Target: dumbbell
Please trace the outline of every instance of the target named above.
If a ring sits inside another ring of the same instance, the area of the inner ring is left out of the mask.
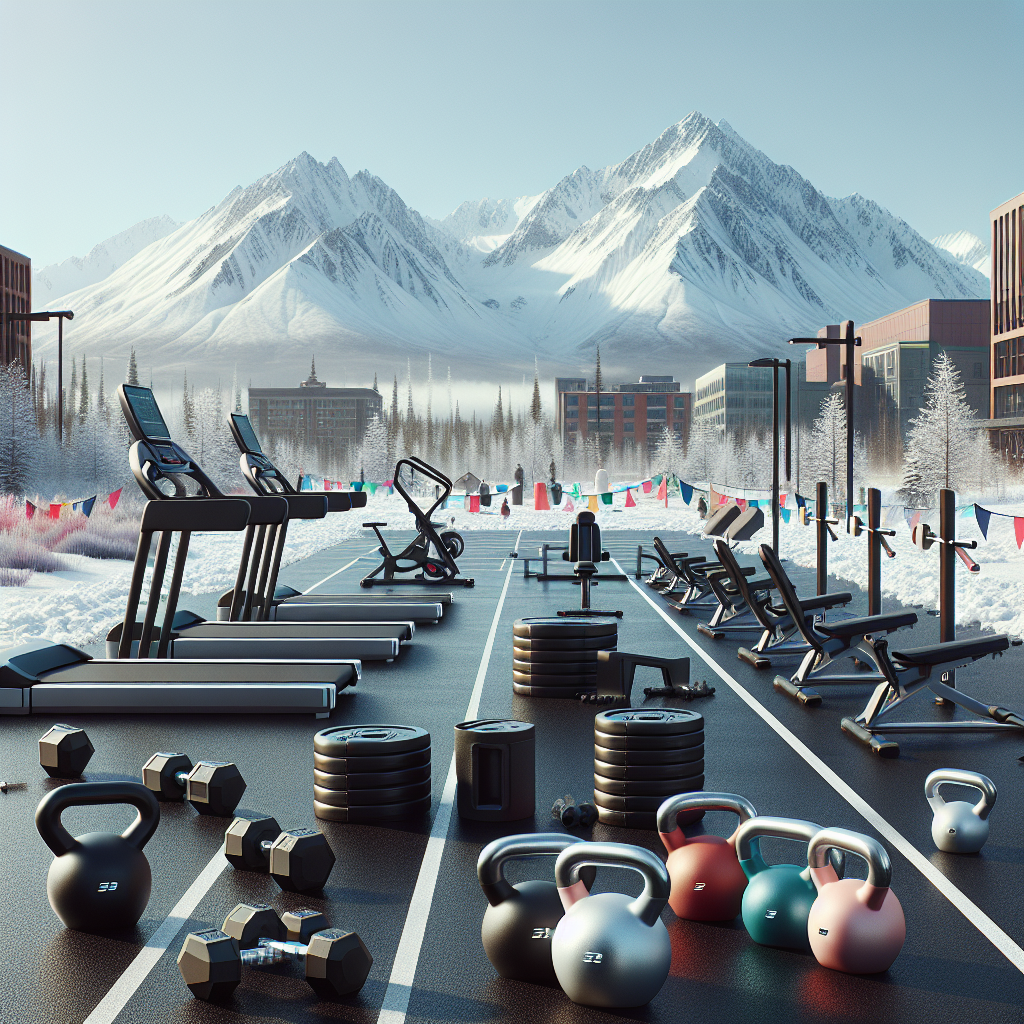
[[[576,807],[573,797],[568,794],[563,798],[556,799],[551,810],[552,818],[559,821],[564,826],[568,828],[579,826],[585,828],[593,824],[597,817],[596,807],[589,803],[583,803]]]
[[[295,961],[304,964],[306,981],[320,998],[336,999],[359,991],[367,978],[373,960],[365,945],[356,933],[337,928],[328,928],[312,934],[307,944],[263,938],[255,948],[241,949],[237,940],[220,929],[210,929],[188,934],[177,959],[179,971],[193,995],[204,1000],[222,1000],[228,998],[240,982],[242,963],[256,967]]]
[[[258,947],[260,939],[284,940],[306,944],[315,933],[330,928],[325,916],[317,911],[306,909],[286,912],[279,917],[272,907],[265,903],[243,904],[236,906],[226,917],[221,930],[235,939],[243,950]]]
[[[319,891],[323,888],[334,866],[336,859],[326,837],[317,829],[308,827],[286,830],[281,830],[274,817],[244,814],[236,816],[225,833],[225,856],[235,869],[268,872],[283,890],[302,893]]]
[[[94,748],[87,735],[85,730],[64,724],[56,724],[39,739],[40,764],[50,777],[71,779],[81,777],[94,752]]]
[[[194,766],[186,754],[174,752],[158,752],[147,761],[142,770],[143,784],[161,800],[180,800],[183,796],[200,814],[225,817],[232,815],[246,788],[246,784],[234,763],[219,761],[200,761]]]

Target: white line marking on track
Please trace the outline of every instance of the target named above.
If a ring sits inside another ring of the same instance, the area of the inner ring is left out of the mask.
[[[404,1024],[412,991],[426,927],[430,912],[455,799],[456,783],[455,756],[453,752],[441,800],[424,854],[377,1024]],[[500,617],[515,561],[509,567],[486,640],[474,686],[464,720],[469,721],[477,716],[484,683]],[[515,544],[518,549],[520,532]]]
[[[327,582],[356,563],[362,558],[367,556],[358,556],[340,568],[323,579],[309,587],[304,593],[308,594],[318,587]]]
[[[720,677],[735,693],[842,797],[932,883],[1017,970],[1024,974],[1024,950],[906,839],[863,798],[739,683],[701,646],[694,642],[650,595],[646,594],[638,583],[629,578],[629,583],[658,613],[664,620]],[[617,561],[612,558],[612,562],[622,571]]]
[[[111,1024],[168,948],[197,906],[228,865],[222,846],[219,851],[203,870],[129,965],[82,1024]]]

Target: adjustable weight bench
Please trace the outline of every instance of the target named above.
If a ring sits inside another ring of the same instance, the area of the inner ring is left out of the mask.
[[[607,616],[622,617],[622,611],[601,611],[592,609],[590,605],[590,591],[592,586],[597,586],[599,582],[595,577],[598,571],[597,563],[610,560],[610,554],[602,549],[600,529],[592,512],[586,510],[579,513],[575,522],[571,525],[568,550],[562,553],[563,560],[574,562],[572,582],[581,586],[581,608],[576,610],[558,611],[558,615],[564,617],[590,617]],[[609,579],[627,579],[625,575],[603,577]]]

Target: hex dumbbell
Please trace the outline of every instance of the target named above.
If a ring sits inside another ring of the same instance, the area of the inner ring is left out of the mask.
[[[233,814],[246,788],[246,784],[236,766],[229,762],[205,760],[194,765],[185,754],[176,752],[158,752],[147,761],[142,770],[143,784],[161,800],[180,800],[183,796],[200,814],[227,817]]]
[[[283,890],[302,893],[318,891],[322,889],[333,868],[336,858],[325,836],[318,830],[310,827],[282,830],[273,817],[246,814],[237,815],[225,833],[225,856],[235,869],[268,872]]]
[[[80,778],[94,752],[94,747],[83,729],[64,724],[56,724],[39,739],[40,764],[51,778]]]

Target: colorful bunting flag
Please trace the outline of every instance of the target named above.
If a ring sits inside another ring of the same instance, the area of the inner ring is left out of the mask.
[[[34,515],[37,510],[37,506],[36,506],[30,501],[26,500],[26,514],[27,518],[31,519]]]
[[[983,536],[987,541],[987,533],[991,516],[991,512],[976,504],[974,507],[978,526]]]
[[[1020,517],[1014,517],[1014,528],[1016,541],[1019,549],[1024,541],[1024,518]]]
[[[601,502],[605,505],[613,505],[613,496],[612,492],[603,492],[600,496]]]
[[[49,517],[53,519],[59,519],[61,511],[62,505],[61,503],[51,503],[49,505]]]
[[[367,484],[368,485],[371,496],[375,494],[378,484],[376,483],[372,482]]]
[[[118,502],[122,492],[122,488],[120,488],[108,496],[108,502],[111,509],[115,508]]]
[[[575,508],[571,497],[566,497],[564,508],[563,510],[567,512],[574,512]]]
[[[644,480],[641,485],[642,489],[645,494],[650,494],[653,488],[653,484],[651,480]]]
[[[689,505],[693,496],[693,488],[691,485],[687,484],[680,480],[679,484],[681,496],[683,499],[686,505]]]
[[[784,523],[789,524],[791,517],[791,509],[781,508],[780,513],[782,519]]]
[[[658,500],[663,500],[667,503],[667,481],[664,477],[660,479],[656,496]]]
[[[630,489],[627,489],[626,492],[625,507],[636,507],[636,503],[632,496],[632,493]],[[692,497],[692,491],[691,494]]]

